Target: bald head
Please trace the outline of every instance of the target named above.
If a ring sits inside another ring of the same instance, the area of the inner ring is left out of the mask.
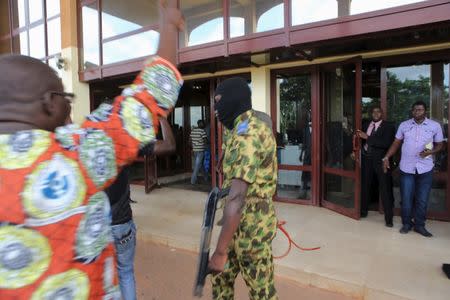
[[[38,128],[52,131],[58,126],[63,125],[65,120],[70,112],[70,105],[63,97],[53,95],[56,92],[63,92],[63,86],[61,81],[56,74],[50,67],[39,60],[30,57],[19,55],[4,55],[0,57],[0,70],[1,74],[0,79],[0,126],[7,129],[1,130],[5,132],[14,131],[15,126],[19,130],[26,128]]]
[[[0,69],[3,74],[0,77],[0,95],[3,95],[0,99],[0,105],[5,104],[8,102],[22,102],[38,101],[47,90],[53,90],[62,88],[62,84],[54,71],[47,65],[41,61],[34,58],[20,55],[4,55],[0,57]]]

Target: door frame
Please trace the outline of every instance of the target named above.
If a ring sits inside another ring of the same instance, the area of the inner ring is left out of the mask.
[[[321,170],[320,174],[321,178],[321,183],[320,204],[324,207],[357,220],[360,218],[361,179],[361,160],[360,141],[353,133],[353,151],[356,158],[355,165],[355,169],[351,171],[327,167],[325,164],[325,147],[321,147]],[[327,137],[325,128],[326,120],[325,86],[324,81],[323,71],[333,68],[350,64],[354,64],[355,68],[355,97],[354,104],[355,114],[354,118],[355,122],[354,126],[354,130],[361,129],[361,122],[362,114],[361,110],[362,92],[362,57],[355,57],[339,62],[335,62],[327,64],[323,64],[319,66],[320,74],[320,90],[321,120],[321,140],[322,144],[325,142]],[[354,208],[346,208],[326,200],[325,197],[325,174],[331,174],[353,179],[354,183]]]
[[[311,135],[312,139],[311,148],[311,165],[307,166],[303,166],[284,165],[278,164],[278,170],[306,171],[311,173],[311,199],[295,199],[278,197],[276,192],[274,196],[274,201],[305,205],[313,205],[317,206],[321,203],[319,202],[320,184],[320,120],[319,101],[318,101],[320,93],[318,81],[318,65],[313,65],[311,66],[306,66],[286,68],[276,69],[271,70],[270,78],[271,92],[270,111],[273,124],[272,128],[275,137],[277,133],[278,112],[277,114],[277,92],[276,85],[277,75],[289,75],[294,76],[298,74],[309,74],[311,77],[311,115],[312,131]]]

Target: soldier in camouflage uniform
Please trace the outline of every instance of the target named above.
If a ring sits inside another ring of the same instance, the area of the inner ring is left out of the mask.
[[[277,223],[272,198],[276,190],[277,172],[276,143],[270,125],[256,112],[251,109],[251,93],[246,81],[240,78],[232,78],[223,82],[216,90],[216,112],[220,121],[228,130],[225,145],[225,155],[223,161],[223,167],[224,179],[223,188],[232,187],[224,208],[223,225],[216,250],[211,258],[209,267],[217,273],[212,279],[213,289],[213,299],[234,299],[234,283],[236,276],[240,271],[250,291],[249,298],[253,300],[260,299],[277,299],[274,283],[274,269],[271,243],[276,233]]]

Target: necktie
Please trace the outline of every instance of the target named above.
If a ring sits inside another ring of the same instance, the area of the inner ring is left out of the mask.
[[[370,136],[373,131],[375,127],[375,123],[372,121],[369,126],[367,131],[367,135]],[[367,141],[366,139],[366,145],[365,143],[364,148],[367,152],[368,149],[368,146]]]

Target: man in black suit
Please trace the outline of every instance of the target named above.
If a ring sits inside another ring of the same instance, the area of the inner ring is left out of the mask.
[[[361,207],[361,217],[366,217],[368,213],[368,209],[371,197],[371,191],[374,190],[373,183],[378,181],[379,187],[379,193],[381,197],[384,209],[385,221],[387,227],[393,227],[393,208],[394,200],[392,188],[392,175],[390,170],[386,173],[383,172],[383,164],[382,160],[393,141],[395,137],[395,127],[392,123],[382,120],[383,112],[380,106],[373,106],[370,111],[371,117],[371,121],[365,122],[362,127],[363,130],[357,130],[357,134],[362,140],[362,184]]]

